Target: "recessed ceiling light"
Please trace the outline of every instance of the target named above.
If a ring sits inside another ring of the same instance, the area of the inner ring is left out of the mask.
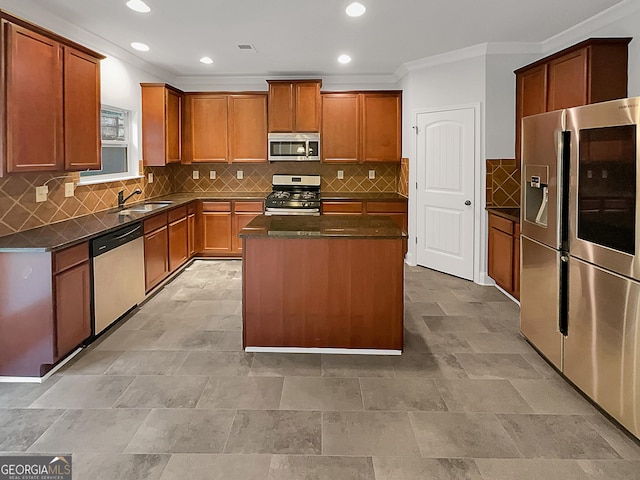
[[[201,63],[206,64],[212,64],[214,63],[213,59],[207,56],[205,56],[200,59],[200,61]]]
[[[126,4],[129,8],[137,12],[143,13],[147,13],[151,10],[150,8],[144,1],[140,0],[129,0]]]
[[[350,56],[345,54],[343,54],[338,57],[338,62],[340,62],[342,64],[346,64],[350,62],[352,60]]]
[[[131,47],[139,51],[145,51],[145,52],[150,50],[149,46],[143,43],[139,42],[132,42],[131,45]]]
[[[345,12],[346,10],[347,15],[351,16],[352,17],[358,17],[362,15],[366,12],[366,7],[360,3],[358,2],[354,2],[347,6]]]

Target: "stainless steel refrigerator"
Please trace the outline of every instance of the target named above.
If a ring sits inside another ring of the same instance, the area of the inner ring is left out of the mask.
[[[636,436],[640,436],[640,234],[640,211],[637,192],[640,148],[637,127],[640,122],[640,97],[574,108],[523,119],[522,174],[522,236],[521,331],[537,349],[579,388]]]

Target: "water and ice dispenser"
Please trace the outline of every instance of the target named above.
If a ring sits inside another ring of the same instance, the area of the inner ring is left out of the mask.
[[[548,205],[548,183],[549,179],[548,166],[534,165],[525,165],[525,177],[526,182],[524,200],[525,220],[540,226],[547,227]]]

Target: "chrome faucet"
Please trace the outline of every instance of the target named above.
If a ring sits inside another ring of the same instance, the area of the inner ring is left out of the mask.
[[[119,208],[123,207],[125,202],[134,195],[143,193],[141,189],[137,188],[138,189],[134,190],[131,194],[126,197],[124,197],[124,190],[119,191],[118,194],[118,206]]]

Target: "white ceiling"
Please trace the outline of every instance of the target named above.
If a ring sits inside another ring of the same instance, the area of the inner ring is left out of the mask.
[[[368,9],[361,18],[347,17],[344,10],[351,0],[145,0],[152,10],[146,14],[136,13],[125,6],[126,0],[0,0],[0,6],[11,12],[11,6],[27,15],[31,9],[49,13],[103,38],[161,69],[178,76],[235,76],[392,75],[403,63],[488,42],[542,42],[622,1],[620,0],[360,0]],[[145,42],[152,49],[141,54],[130,47],[132,41]],[[336,60],[341,53],[347,53],[354,59],[349,65],[341,65]],[[254,45],[258,53],[247,53],[237,49],[240,43]],[[215,58],[214,65],[202,65],[198,59],[205,55]]]

